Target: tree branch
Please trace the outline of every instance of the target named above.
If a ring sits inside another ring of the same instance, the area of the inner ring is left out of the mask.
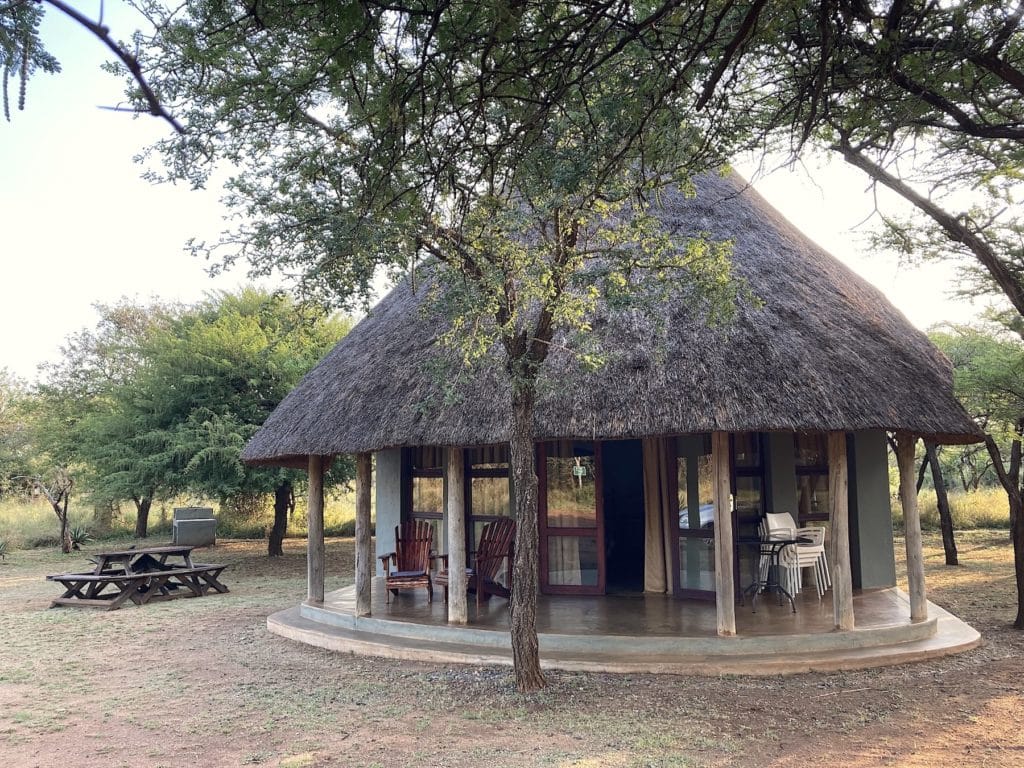
[[[76,9],[59,0],[42,0],[69,17],[96,36],[126,67],[138,86],[149,108],[149,114],[163,119],[171,125],[178,134],[185,134],[185,129],[163,106],[157,96],[148,83],[137,58],[126,50],[110,36],[109,28],[91,20]]]
[[[1003,465],[1003,461],[1000,450],[991,435],[986,433],[985,436],[985,443],[989,453],[993,461],[993,466],[996,472],[1000,482],[1005,491],[1012,500],[1019,504],[1020,502],[1020,487],[1010,477]]]
[[[1011,302],[1020,315],[1024,315],[1024,286],[1007,263],[996,254],[992,247],[960,220],[930,200],[919,194],[903,181],[890,174],[880,165],[865,156],[851,145],[847,135],[841,134],[840,141],[831,148],[839,152],[847,162],[863,171],[874,180],[891,189],[933,219],[945,232],[949,239],[968,248]]]
[[[701,110],[711,99],[714,91],[729,65],[742,45],[747,41],[754,31],[761,12],[768,0],[756,0],[750,8],[739,29],[726,48],[725,52],[718,62],[695,105],[695,110]]]

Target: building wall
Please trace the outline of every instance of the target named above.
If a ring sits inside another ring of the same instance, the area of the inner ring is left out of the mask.
[[[394,528],[400,523],[402,491],[403,486],[401,449],[389,449],[375,453],[376,469],[376,549],[378,556],[395,550]],[[377,575],[383,575],[380,562],[376,560]]]
[[[850,497],[851,565],[854,588],[868,589],[894,586],[896,582],[889,486],[888,459],[885,433],[879,430],[853,432],[848,438]]]

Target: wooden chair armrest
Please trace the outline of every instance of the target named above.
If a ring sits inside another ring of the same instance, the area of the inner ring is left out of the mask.
[[[441,569],[445,571],[448,567],[448,554],[435,554],[431,555],[431,560],[441,560]]]

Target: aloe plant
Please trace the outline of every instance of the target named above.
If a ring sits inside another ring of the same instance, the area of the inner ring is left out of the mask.
[[[70,538],[73,549],[80,550],[82,545],[91,540],[92,538],[87,528],[83,525],[76,525],[70,531]]]

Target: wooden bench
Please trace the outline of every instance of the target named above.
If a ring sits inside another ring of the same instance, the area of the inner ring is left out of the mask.
[[[86,607],[100,607],[110,610],[116,609],[129,599],[139,605],[143,604],[140,591],[150,578],[148,574],[107,573],[103,574],[85,573],[49,574],[45,579],[63,584],[65,590],[63,594],[51,602],[51,607],[63,605],[72,605]],[[113,587],[115,591],[106,591],[108,587]]]
[[[166,567],[146,572],[132,573],[122,570],[109,570],[102,573],[73,573],[49,575],[47,579],[64,585],[65,593],[51,602],[51,607],[64,605],[101,608],[112,610],[119,608],[129,600],[138,605],[181,597],[200,597],[212,592],[227,593],[229,588],[220,581],[220,575],[227,566],[223,564],[194,564],[190,567]]]

